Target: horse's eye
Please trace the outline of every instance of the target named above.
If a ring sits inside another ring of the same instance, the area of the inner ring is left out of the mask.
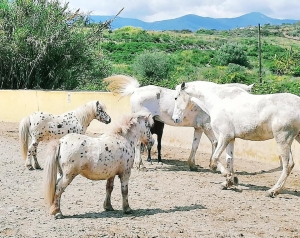
[[[174,99],[177,100],[177,97]]]

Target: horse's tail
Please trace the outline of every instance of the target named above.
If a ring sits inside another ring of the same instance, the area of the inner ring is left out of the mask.
[[[108,83],[107,88],[110,91],[114,93],[119,94],[122,96],[125,96],[133,94],[136,89],[140,87],[138,80],[132,77],[124,75],[116,75],[108,77],[102,80],[107,83]]]
[[[22,119],[19,125],[19,138],[21,150],[21,152],[23,159],[26,159],[28,150],[28,144],[29,132],[30,122],[30,118],[29,116]]]
[[[57,176],[57,171],[58,161],[57,159],[59,155],[60,151],[60,144],[58,140],[54,140],[56,141],[51,142],[48,147],[48,156],[46,159],[44,167],[43,185],[44,191],[44,200],[45,204],[48,209],[52,206],[54,199],[55,191]]]

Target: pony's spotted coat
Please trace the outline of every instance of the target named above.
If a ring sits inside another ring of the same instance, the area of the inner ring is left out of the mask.
[[[24,159],[26,158],[25,166],[29,169],[41,169],[36,157],[37,153],[37,149],[39,142],[60,138],[67,134],[72,133],[83,134],[86,132],[87,128],[92,120],[96,119],[104,123],[109,124],[111,120],[110,116],[106,113],[106,107],[101,101],[92,101],[74,110],[61,115],[55,115],[42,112],[36,112],[21,120],[19,127],[19,136],[22,155]],[[31,158],[35,160],[32,166]]]
[[[104,210],[113,210],[111,203],[111,193],[113,189],[114,178],[117,174],[120,177],[123,200],[123,209],[125,213],[131,212],[128,201],[128,183],[134,160],[135,146],[140,141],[146,144],[153,143],[153,139],[150,130],[153,121],[149,113],[136,113],[125,118],[120,125],[110,133],[100,135],[100,137],[96,138],[89,137],[85,135],[73,134],[69,134],[60,139],[57,145],[51,148],[50,154],[46,161],[44,173],[45,203],[50,207],[50,214],[54,214],[57,219],[62,217],[60,209],[60,199],[63,192],[75,177],[79,174],[91,180],[107,180],[106,191],[106,197],[104,203]],[[56,182],[57,168],[62,176]]]

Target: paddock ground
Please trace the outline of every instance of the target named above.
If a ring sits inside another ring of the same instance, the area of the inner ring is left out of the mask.
[[[115,186],[112,195],[112,201],[115,211],[111,212],[104,212],[102,205],[105,195],[105,181],[91,181],[79,176],[75,178],[62,196],[61,209],[66,218],[61,220],[56,220],[46,212],[43,204],[42,189],[42,179],[43,171],[27,171],[21,158],[18,140],[18,123],[0,122],[0,237],[141,237],[300,237],[299,223],[300,219],[300,195],[299,170],[294,169],[288,179],[284,189],[280,195],[275,198],[265,197],[265,191],[272,187],[280,176],[279,162],[272,162],[268,163],[240,158],[235,158],[235,170],[239,178],[240,184],[235,189],[227,190],[220,190],[220,184],[224,179],[220,174],[211,172],[208,167],[210,154],[201,153],[201,142],[196,157],[196,164],[200,166],[197,172],[189,172],[187,161],[189,150],[181,149],[179,145],[175,147],[163,146],[162,154],[164,161],[163,165],[158,165],[156,159],[156,150],[153,151],[154,162],[151,166],[145,162],[145,153],[143,159],[148,171],[139,171],[133,168],[129,186],[129,203],[134,212],[130,215],[123,215],[121,208],[121,196],[119,179],[115,179]],[[46,143],[42,143],[38,151],[38,158],[42,168],[44,164]],[[98,135],[89,133],[90,137]]]

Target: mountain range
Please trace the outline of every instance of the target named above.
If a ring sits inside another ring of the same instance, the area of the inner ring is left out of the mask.
[[[251,12],[253,13],[246,14],[239,17],[231,18],[217,18],[203,17],[196,15],[191,14],[182,16],[182,17],[171,19],[159,21],[150,22],[146,22],[136,19],[132,18],[128,18],[118,17],[112,22],[111,26],[112,30],[128,26],[138,27],[147,30],[163,31],[164,30],[187,30],[196,31],[200,29],[230,30],[230,29],[246,27],[251,26],[256,26],[259,24],[263,25],[267,24],[274,25],[280,25],[284,23],[288,23],[292,24],[297,22],[300,20],[286,19],[279,19],[271,18],[263,14],[256,12]],[[114,18],[114,16],[110,16],[90,15],[90,22],[93,23],[105,22],[107,20]]]

